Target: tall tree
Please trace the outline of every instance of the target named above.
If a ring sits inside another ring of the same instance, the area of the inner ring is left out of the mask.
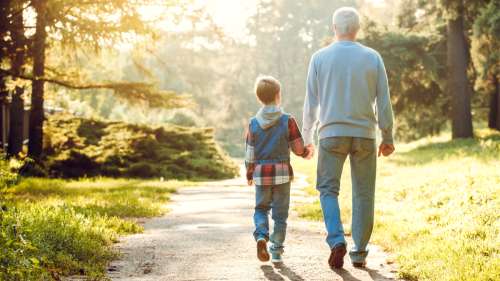
[[[26,44],[26,38],[24,33],[23,12],[23,8],[24,1],[14,1],[12,7],[12,18],[10,26],[10,33],[13,41],[11,55],[11,70],[14,75],[13,80],[15,81],[20,79],[14,77],[24,73],[23,69],[25,64],[25,58],[27,49]],[[24,101],[23,97],[24,91],[24,86],[16,85],[11,94],[10,117],[8,149],[7,152],[9,156],[13,156],[17,155],[21,152],[23,144],[24,107]]]
[[[33,5],[37,15],[36,22],[36,31],[34,36],[33,55],[33,76],[31,102],[29,136],[28,155],[34,159],[38,159],[41,157],[43,150],[43,132],[44,110],[44,85],[45,81],[43,79],[45,72],[45,53],[47,34],[46,28],[47,26],[47,0],[33,0]]]
[[[479,89],[483,91],[489,95],[489,103],[488,126],[493,129],[500,130],[500,49],[500,1],[491,1],[478,9],[478,16],[474,22],[473,51],[474,64],[479,73],[479,76],[476,83]]]
[[[473,137],[473,132],[471,108],[471,98],[472,88],[467,73],[469,62],[469,50],[467,41],[465,37],[464,16],[464,0],[450,1],[447,6],[449,10],[447,24],[447,56],[448,78],[448,90],[452,98],[452,138],[468,138]]]
[[[8,34],[8,22],[6,19],[10,12],[10,0],[0,1],[0,65],[3,64],[8,57],[8,53],[10,42]],[[0,129],[0,141],[3,143],[1,148],[5,148],[6,138],[5,139],[6,133],[6,122],[5,117],[4,110],[6,106],[8,98],[8,92],[6,83],[7,77],[4,73],[0,73]]]
[[[98,50],[104,47],[110,47],[113,43],[124,40],[124,34],[130,33],[139,34],[154,34],[153,30],[148,28],[149,22],[143,21],[139,12],[140,8],[149,3],[157,5],[175,5],[179,3],[169,2],[158,3],[154,1],[134,1],[112,0],[104,4],[85,0],[65,1],[31,0],[37,16],[36,30],[33,40],[33,77],[25,75],[22,77],[32,80],[32,96],[30,120],[30,136],[28,148],[28,155],[36,160],[41,158],[43,150],[44,92],[44,82],[50,82],[60,86],[78,90],[95,89],[112,89],[118,96],[129,100],[142,101],[153,106],[163,106],[170,107],[186,103],[176,97],[175,93],[164,91],[158,91],[153,84],[141,82],[100,82],[96,83],[82,82],[80,77],[70,77],[63,70],[49,71],[52,73],[45,73],[45,49],[49,43],[66,47],[70,46],[75,50],[87,50],[91,48]]]

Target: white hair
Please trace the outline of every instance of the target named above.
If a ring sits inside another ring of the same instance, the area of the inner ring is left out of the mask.
[[[343,7],[336,10],[333,15],[333,23],[338,34],[338,35],[342,35],[351,34],[357,32],[360,28],[360,17],[358,12],[355,8],[349,7]]]

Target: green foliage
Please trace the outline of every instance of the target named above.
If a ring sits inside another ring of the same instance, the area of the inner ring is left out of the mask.
[[[45,164],[51,176],[68,178],[89,177],[99,176],[144,178],[163,177],[167,179],[192,178],[201,178],[218,179],[234,177],[238,172],[238,168],[214,142],[212,129],[203,129],[168,126],[154,128],[142,125],[135,125],[118,122],[106,122],[61,115],[50,117],[47,123],[46,133],[46,155]]]
[[[50,279],[50,275],[47,270],[43,270],[40,266],[40,261],[35,254],[36,249],[30,241],[25,240],[23,236],[19,233],[19,223],[18,213],[13,211],[6,211],[6,207],[2,207],[0,211],[0,280],[37,280]]]
[[[403,141],[414,140],[426,136],[439,134],[445,127],[449,118],[448,113],[450,109],[450,99],[446,96],[444,91],[445,73],[444,64],[446,52],[446,43],[443,36],[435,35],[436,36],[422,35],[402,30],[387,31],[373,22],[368,21],[363,28],[365,36],[361,41],[366,45],[378,50],[383,58],[388,74],[392,100],[396,118],[396,136]]]
[[[17,171],[22,164],[23,163],[16,160],[8,161],[6,161],[2,156],[0,159],[0,191],[1,193],[2,189],[13,184],[17,182],[18,178],[18,174]]]
[[[165,182],[153,181],[98,179],[90,179],[71,181],[27,178],[7,190],[7,207],[0,212],[0,280],[44,280],[57,279],[61,276],[84,274],[91,279],[103,279],[106,267],[111,259],[116,258],[117,254],[111,247],[117,240],[119,235],[137,233],[144,229],[134,221],[129,219],[157,216],[165,212],[163,205],[169,200],[169,196],[178,187],[194,183],[171,181]]]
[[[480,10],[473,27],[472,56],[475,68],[478,70],[479,74],[476,83],[476,88],[489,93],[496,91],[494,82],[495,78],[498,80],[500,75],[500,43],[498,38],[500,38],[500,3],[497,1],[491,1]]]
[[[417,141],[398,148],[398,153],[391,158],[381,159],[378,170],[376,204],[375,228],[373,234],[373,242],[382,246],[396,255],[400,277],[410,280],[456,281],[460,280],[477,281],[499,280],[500,276],[499,244],[500,230],[500,215],[497,211],[500,207],[500,176],[497,171],[500,166],[500,133],[488,130],[476,131],[476,139],[448,141],[449,136]],[[344,169],[340,194],[341,216],[347,233],[350,233],[351,211],[351,195],[349,169]],[[319,202],[302,206],[296,209],[302,217],[318,220],[323,219]],[[298,164],[307,169],[311,179],[314,180],[315,165],[306,165],[301,160]],[[317,194],[313,187],[309,187],[308,192]]]

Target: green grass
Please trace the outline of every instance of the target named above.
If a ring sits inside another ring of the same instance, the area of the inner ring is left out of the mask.
[[[107,263],[118,255],[111,246],[122,235],[143,232],[143,227],[137,223],[137,218],[158,216],[166,212],[165,203],[169,201],[170,195],[179,187],[196,184],[188,181],[149,181],[118,179],[85,179],[72,181],[51,179],[27,178],[8,188],[4,194],[4,202],[6,210],[0,211],[0,280],[47,280],[57,276],[64,276],[83,273],[91,279],[105,279],[104,275]]]
[[[389,158],[380,159],[378,168],[375,227],[371,242],[381,245],[387,250],[395,254],[399,267],[399,276],[411,280],[462,280],[473,281],[500,280],[500,134],[487,130],[482,130],[477,133],[477,138],[473,140],[446,141],[448,135],[397,146],[397,154]],[[351,211],[351,195],[349,170],[347,165],[341,182],[340,202],[342,219],[347,233],[350,233]],[[308,174],[311,185],[306,190],[312,195],[318,195],[314,187],[316,165],[295,158],[295,170]],[[299,214],[307,219],[321,220],[322,216],[319,201],[311,204],[298,207]]]

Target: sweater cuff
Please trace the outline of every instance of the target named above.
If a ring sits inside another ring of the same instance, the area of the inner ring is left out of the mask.
[[[381,129],[382,139],[382,143],[385,144],[393,144],[394,140],[393,135],[393,129],[391,128],[387,129]]]
[[[304,140],[304,145],[306,145],[313,144],[313,135],[314,131],[310,129],[309,130],[305,129],[302,131],[302,135]]]

